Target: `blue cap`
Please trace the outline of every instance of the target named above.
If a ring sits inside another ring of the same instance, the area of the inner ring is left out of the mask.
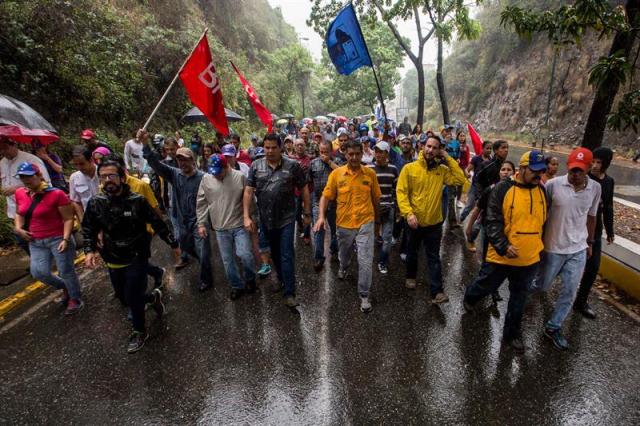
[[[365,131],[369,131],[369,127],[365,124],[360,124],[358,128],[358,131],[361,132]]]
[[[221,174],[223,170],[227,167],[227,163],[226,159],[223,155],[215,154],[210,157],[209,161],[208,172],[213,175],[217,175]]]
[[[543,153],[537,150],[533,150],[524,153],[521,157],[519,163],[520,166],[525,166],[534,171],[541,171],[546,170],[546,166],[545,159]]]
[[[254,152],[255,158],[261,158],[265,156],[265,152],[263,147],[257,147]]]
[[[363,144],[365,143],[369,143],[369,137],[367,136],[363,136],[359,138],[359,142]]]
[[[230,156],[235,157],[236,153],[236,149],[234,145],[232,144],[227,144],[222,147],[221,151],[224,156]]]
[[[27,162],[22,162],[18,167],[17,172],[14,177],[25,176],[33,176],[40,172],[40,169],[35,164]]]

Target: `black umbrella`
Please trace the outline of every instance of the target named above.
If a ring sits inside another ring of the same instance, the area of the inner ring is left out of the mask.
[[[290,114],[285,114],[280,117],[282,118],[287,118],[285,119],[295,118],[294,115]]]
[[[186,123],[208,122],[209,121],[197,107],[193,107],[183,116],[181,120]],[[235,122],[244,120],[244,118],[235,112],[226,108],[225,107],[225,112],[227,121],[231,122]]]
[[[56,129],[45,119],[37,112],[24,103],[9,96],[3,95],[0,94],[0,125],[20,125],[29,129],[33,129],[46,130],[52,132],[56,132]]]

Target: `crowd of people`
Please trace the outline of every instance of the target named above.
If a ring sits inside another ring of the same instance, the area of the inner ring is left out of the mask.
[[[73,315],[84,307],[79,280],[74,268],[75,248],[74,229],[81,233],[86,267],[106,266],[116,299],[128,308],[133,329],[126,348],[131,354],[142,348],[146,340],[145,305],[151,306],[159,318],[166,312],[162,283],[166,269],[150,263],[152,238],[155,233],[174,251],[176,272],[197,261],[199,292],[213,287],[215,258],[210,239],[215,237],[232,301],[256,290],[256,280],[275,272],[272,289],[290,309],[299,306],[296,293],[295,238],[301,238],[301,249],[312,245],[315,272],[322,270],[328,258],[338,258],[337,280],[345,280],[357,264],[357,293],[360,311],[367,313],[373,309],[370,297],[374,267],[386,277],[394,245],[406,266],[404,286],[410,291],[416,288],[421,247],[425,250],[431,304],[448,303],[440,254],[444,230],[463,233],[468,248],[482,260],[478,275],[466,288],[463,305],[471,313],[490,295],[493,304],[500,302],[499,287],[507,280],[510,292],[502,340],[520,354],[525,350],[521,325],[525,303],[529,294],[548,290],[559,275],[562,285],[553,311],[542,331],[559,350],[569,346],[560,329],[572,308],[588,318],[596,318],[587,300],[598,270],[604,230],[608,244],[613,242],[613,179],[606,174],[613,152],[607,148],[573,150],[567,160],[567,175],[557,176],[558,159],[536,150],[526,152],[516,164],[507,160],[509,146],[506,141],[485,142],[481,153],[473,157],[462,127],[445,124],[437,132],[410,125],[406,118],[398,125],[384,125],[373,116],[366,120],[297,123],[293,120],[261,138],[253,135],[246,150],[237,134],[205,144],[196,132],[187,145],[179,132],[169,137],[140,130],[127,141],[121,156],[88,129],[81,133],[82,144],[74,147],[71,163],[76,170],[66,181],[60,159],[43,146],[33,145],[33,155],[19,149],[13,140],[0,139],[2,192],[7,198],[7,215],[14,220],[17,243],[30,255],[32,276],[60,290],[65,315]],[[52,259],[56,263],[58,274],[52,273]],[[154,280],[150,289],[147,283],[148,275]]]

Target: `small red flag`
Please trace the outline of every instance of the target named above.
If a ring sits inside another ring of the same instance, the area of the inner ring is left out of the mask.
[[[468,127],[469,135],[472,141],[474,149],[476,155],[481,155],[482,153],[482,149],[483,143],[482,139],[470,123],[468,123]]]
[[[205,34],[196,47],[191,55],[187,60],[179,75],[193,104],[198,107],[209,120],[217,130],[225,136],[229,136],[229,130],[224,107],[221,89],[220,82],[216,73],[216,69],[212,59],[207,38]]]
[[[248,96],[250,102],[258,117],[261,121],[268,129],[269,134],[272,130],[272,123],[273,119],[270,112],[265,105],[261,102],[256,93],[252,87],[244,77],[232,61],[229,61],[236,72]]]

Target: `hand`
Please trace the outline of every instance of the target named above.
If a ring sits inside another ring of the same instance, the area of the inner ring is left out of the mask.
[[[104,247],[103,238],[103,233],[104,232],[100,231],[97,237],[97,247],[100,249]]]
[[[64,239],[59,243],[59,244],[57,248],[58,252],[61,253],[65,251],[67,249],[68,245],[68,240]]]
[[[1,193],[2,191],[2,195],[7,196],[7,197],[12,195],[15,194],[16,188],[17,187],[5,187],[7,188],[2,188]]]
[[[607,235],[607,244],[609,245],[614,243],[615,236],[613,235]]]
[[[592,246],[590,243],[587,248],[587,257],[588,259],[591,258],[592,254]]]
[[[179,261],[182,253],[180,248],[178,247],[177,247],[173,249],[174,256],[177,262],[178,261]]]
[[[206,238],[208,235],[206,227],[203,225],[198,225],[198,231],[197,229],[198,235],[202,238]]]
[[[244,226],[247,231],[247,232],[254,233],[255,231],[255,225],[251,218],[247,217],[245,217],[244,220]]]
[[[97,252],[91,252],[86,254],[85,259],[85,266],[91,269],[94,269],[98,264],[98,260],[99,256]]]
[[[407,216],[407,223],[411,229],[417,229],[419,225],[418,222],[417,217],[413,214],[409,214],[411,215]]]
[[[136,139],[140,142],[144,144],[148,143],[149,136],[147,131],[143,129],[139,129],[136,135]]]
[[[325,224],[325,220],[323,217],[319,217],[315,224],[313,228],[314,233],[316,233],[320,231],[324,228]]]
[[[327,155],[321,154],[320,157],[321,161],[327,164],[329,164],[331,163],[331,159],[329,155]]]
[[[305,226],[309,226],[311,223],[311,215],[307,214],[304,214],[303,217],[303,222]]]
[[[49,156],[45,149],[43,148],[36,150],[36,156],[45,161],[49,160]]]
[[[507,251],[505,257],[512,259],[518,257],[518,249],[512,245],[509,245],[507,249]]]
[[[32,240],[32,236],[30,232],[26,230],[20,228],[16,228],[14,231],[20,238],[26,241],[30,241]]]

